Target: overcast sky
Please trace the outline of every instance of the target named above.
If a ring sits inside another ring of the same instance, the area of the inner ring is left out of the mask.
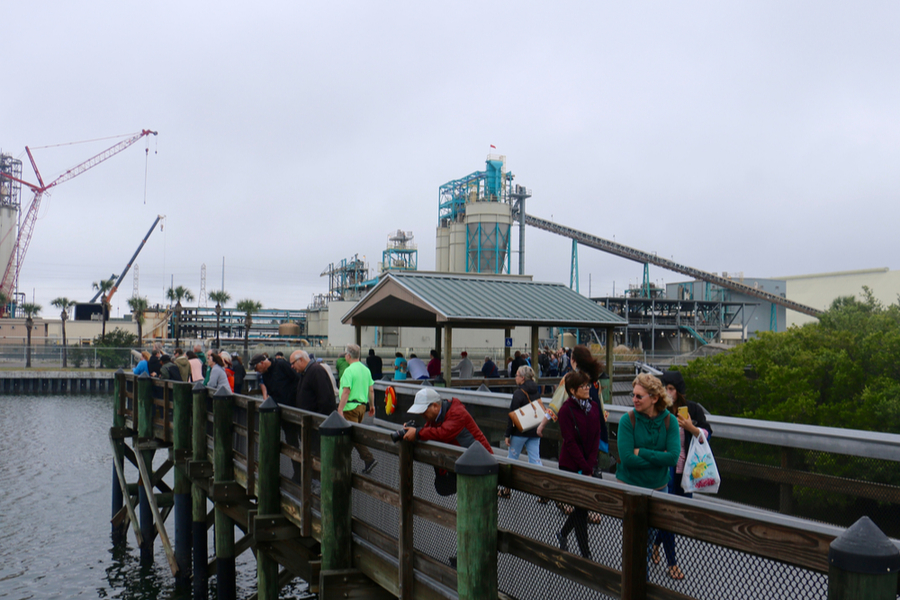
[[[439,185],[483,168],[491,143],[504,155],[517,183],[533,190],[527,212],[699,268],[762,277],[898,266],[896,259],[900,148],[900,2],[790,2],[453,2],[442,8],[432,2],[116,2],[6,2],[3,9],[4,82],[0,96],[0,150],[23,160],[24,179],[36,181],[23,150],[153,129],[160,135],[137,145],[54,190],[43,202],[19,283],[52,317],[51,298],[91,299],[91,282],[120,273],[157,214],[166,214],[165,230],[154,232],[138,260],[140,293],[156,304],[172,280],[199,295],[201,264],[207,267],[207,291],[220,288],[225,261],[225,288],[235,300],[252,297],[268,308],[303,308],[328,285],[320,274],[329,264],[359,253],[375,268],[392,230],[413,231],[422,271],[434,268]],[[586,248],[579,249],[581,293],[607,295],[641,279],[642,265]],[[539,281],[568,282],[571,241],[531,228],[526,234],[526,271]],[[33,150],[45,182],[116,142],[106,141]],[[129,273],[114,300],[114,315],[125,315],[134,283]],[[651,267],[651,277],[658,282],[685,280],[684,276]]]

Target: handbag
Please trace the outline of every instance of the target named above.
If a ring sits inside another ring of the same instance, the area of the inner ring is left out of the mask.
[[[686,457],[682,479],[682,487],[685,493],[703,493],[716,494],[721,483],[721,478],[713,455],[708,442],[705,438],[705,434],[701,431],[699,436],[693,437]]]
[[[545,414],[542,402],[538,399],[533,401],[526,405],[524,405],[513,411],[509,412],[509,417],[519,432],[523,432],[537,427],[542,421]]]
[[[560,410],[562,406],[568,398],[568,395],[565,390],[563,385],[560,384],[557,388],[552,397],[549,406],[549,410],[552,415],[553,421],[557,419]]]

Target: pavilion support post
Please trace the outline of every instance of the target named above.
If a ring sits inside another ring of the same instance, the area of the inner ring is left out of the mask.
[[[360,347],[362,347],[362,330],[361,326],[357,325],[355,327],[355,344]]]
[[[455,470],[458,476],[457,540],[458,560],[457,590],[460,600],[496,600],[498,593],[497,537],[498,521],[497,489],[499,466],[493,456],[480,443],[473,443],[455,463]]]
[[[439,325],[435,327],[434,350],[442,360],[442,354],[441,356],[442,348],[442,327]]]
[[[511,347],[507,346],[505,340],[511,337],[511,328],[504,328],[504,340],[503,361],[502,368],[506,369],[510,359],[510,354]],[[506,374],[509,376],[514,376],[514,374]]]
[[[195,482],[192,486],[192,536],[193,558],[193,600],[208,600],[208,555],[207,532],[207,493]],[[193,387],[192,451],[193,465],[208,465],[208,452],[207,437],[208,415],[207,404],[208,392],[203,383],[198,381]]]
[[[444,379],[447,387],[451,387],[452,355],[452,328],[450,325],[446,325],[446,335],[444,339],[442,359],[442,370]]]
[[[614,355],[613,351],[614,345],[614,327],[606,327],[606,364],[607,372],[610,378],[610,382],[612,383],[614,376]]]
[[[137,405],[137,411],[139,415],[138,428],[138,445],[142,442],[151,442],[153,438],[153,427],[154,403],[152,382],[149,374],[145,373],[138,378],[137,391],[138,398]],[[142,543],[141,548],[141,563],[146,564],[153,564],[153,541],[155,537],[154,519],[149,498],[144,485],[139,485],[139,514]],[[150,477],[153,476],[152,466],[155,450],[139,450]]]
[[[531,340],[530,344],[531,346],[530,350],[531,362],[532,367],[536,374],[540,372],[540,369],[538,361],[539,345],[539,326],[534,324],[531,328]]]
[[[184,384],[174,385],[174,403],[173,446],[176,462],[174,477],[175,558],[178,568],[176,585],[186,586],[191,581],[191,556],[192,536],[191,513],[191,483],[187,473],[187,460],[192,450],[191,446],[192,428],[191,430],[192,401],[191,386]]]
[[[214,482],[219,485],[234,482],[233,442],[233,427],[234,397],[224,384],[213,396],[214,412]],[[236,600],[236,586],[234,520],[217,506],[215,510],[215,537],[217,596],[219,600]]]

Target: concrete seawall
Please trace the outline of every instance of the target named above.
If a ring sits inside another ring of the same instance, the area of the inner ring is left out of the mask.
[[[0,371],[0,394],[26,394],[30,393],[53,394],[107,394],[113,392],[114,384],[114,371],[26,371]]]

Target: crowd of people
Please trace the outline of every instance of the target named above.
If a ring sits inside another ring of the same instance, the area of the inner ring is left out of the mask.
[[[165,353],[161,342],[155,342],[150,350],[140,352],[141,358],[133,369],[135,375],[147,374],[152,377],[181,382],[199,382],[216,389],[224,385],[233,393],[242,393],[246,374],[240,354],[232,354],[223,350],[211,349],[205,352],[199,343],[186,352],[181,348],[175,348],[172,355]]]
[[[509,418],[504,440],[513,461],[525,453],[530,464],[542,465],[540,443],[545,428],[551,420],[558,422],[561,438],[558,463],[561,470],[589,477],[600,477],[609,448],[608,412],[604,405],[601,381],[609,381],[603,363],[595,358],[588,347],[580,345],[571,349],[541,350],[534,361],[528,353],[516,351],[507,364],[506,372],[514,375],[517,388],[511,397],[510,412],[542,398],[538,377],[561,377],[557,386],[562,401],[548,411],[538,427],[520,432]],[[686,384],[678,371],[668,371],[659,377],[642,373],[632,381],[632,409],[619,418],[617,434],[618,461],[614,477],[629,485],[685,496],[681,481],[692,437],[704,443],[713,432],[701,406],[685,398]],[[384,363],[372,349],[361,362],[359,345],[349,344],[336,362],[337,380],[329,366],[304,350],[296,350],[287,358],[280,352],[271,357],[264,353],[253,356],[248,366],[258,374],[262,397],[284,405],[328,415],[336,410],[348,421],[361,423],[366,415],[375,416],[374,381],[384,377]],[[170,357],[158,342],[142,354],[133,372],[175,381],[198,382],[216,389],[224,386],[236,393],[242,393],[246,374],[240,355],[217,350],[205,350],[198,344],[186,352],[177,347]],[[493,454],[489,442],[459,399],[443,399],[433,387],[421,388],[408,412],[425,418],[424,427],[405,427],[404,440],[437,441],[468,447],[477,441]],[[561,549],[567,552],[572,531],[581,556],[591,558],[587,525],[600,522],[600,516],[585,509],[558,504],[567,517],[555,537]],[[437,378],[441,373],[440,354],[432,349],[428,364],[411,353],[407,359],[398,351],[392,364],[394,380]],[[663,530],[652,530],[649,560],[658,565],[665,554],[667,575],[676,581],[686,577],[677,563],[674,534]],[[456,492],[455,475],[436,468],[435,486],[440,494]],[[365,445],[355,446],[364,465],[362,472],[368,474],[378,465],[377,459]],[[471,379],[477,371],[464,350],[457,365],[460,379]],[[500,370],[489,355],[485,357],[480,372],[483,377],[500,377]],[[290,445],[299,446],[300,426],[284,423],[285,439]],[[299,482],[300,466],[295,462],[293,479]],[[511,491],[501,487],[497,495],[509,498]]]

